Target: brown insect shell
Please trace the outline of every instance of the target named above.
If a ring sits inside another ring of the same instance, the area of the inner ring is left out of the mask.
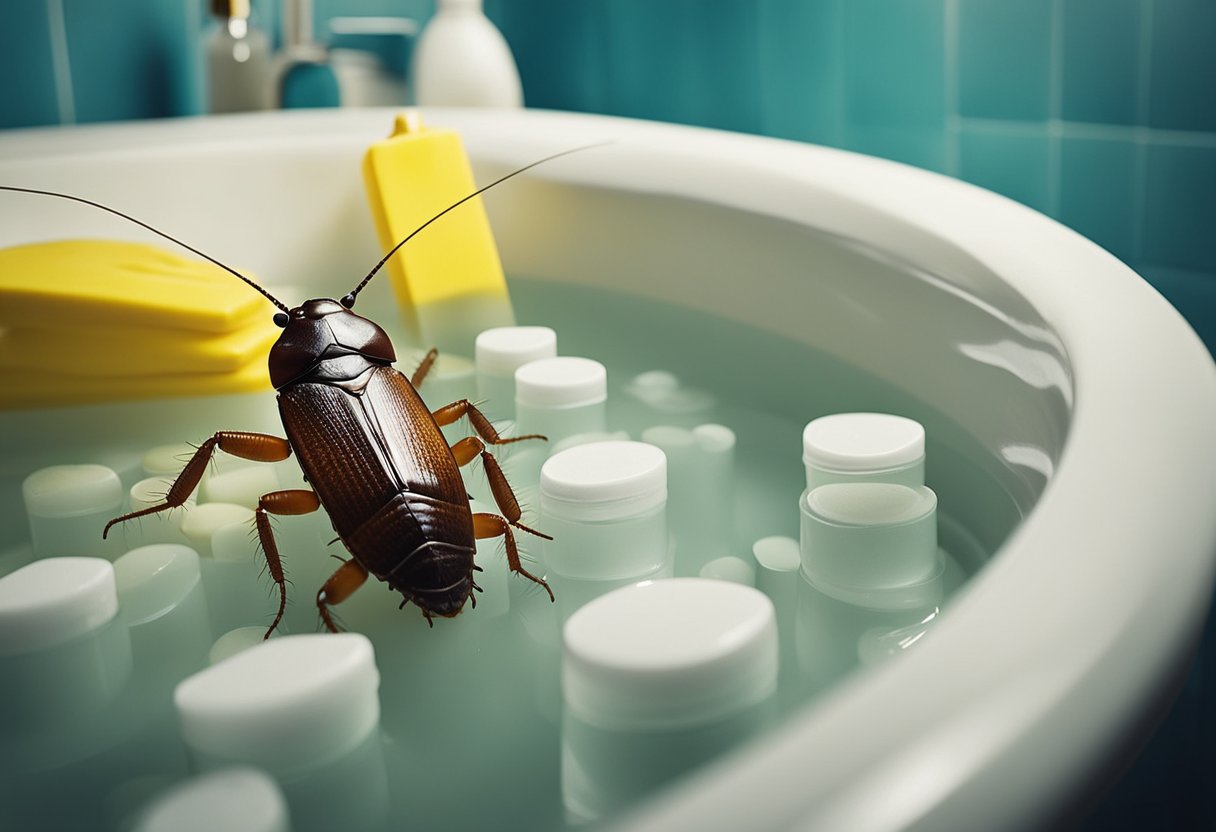
[[[269,371],[272,384],[277,390],[306,376],[318,381],[338,381],[349,380],[367,368],[367,362],[390,365],[396,358],[392,344],[386,333],[375,323],[353,312],[332,299],[312,299],[290,311],[287,325],[269,353]]]

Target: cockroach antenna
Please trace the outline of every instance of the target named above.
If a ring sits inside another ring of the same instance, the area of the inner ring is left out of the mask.
[[[565,150],[540,159],[507,174],[485,186],[478,189],[452,204],[433,216],[393,246],[379,261],[350,293],[341,298],[340,303],[348,309],[353,308],[357,296],[394,254],[424,229],[459,206],[515,176],[540,165],[565,156],[613,143],[609,141],[604,141]]]
[[[85,204],[120,217],[144,228],[149,231],[186,249],[230,273],[256,290],[284,313],[291,312],[288,307],[251,279],[213,257],[153,226],[123,212],[97,202],[77,196],[58,192],[28,188],[0,185],[0,190],[21,193],[49,196]]]

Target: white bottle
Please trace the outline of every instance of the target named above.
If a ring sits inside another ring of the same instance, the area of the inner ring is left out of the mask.
[[[516,64],[505,38],[484,13],[482,0],[439,0],[436,13],[426,26],[414,48],[412,70],[417,104],[424,106],[470,106],[516,108],[523,106],[522,86]]]
[[[214,27],[208,35],[205,45],[208,93],[208,111],[212,113],[235,112],[264,109],[270,65],[270,48],[267,34],[250,23],[250,0],[212,0],[211,7],[216,19]]]

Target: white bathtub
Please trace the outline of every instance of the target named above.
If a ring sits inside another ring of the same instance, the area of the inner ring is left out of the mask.
[[[689,305],[811,346],[950,416],[928,430],[958,431],[981,445],[1023,519],[1012,535],[979,543],[1000,547],[923,645],[900,660],[861,674],[796,715],[774,737],[718,764],[622,821],[631,829],[1033,829],[1079,809],[1118,772],[1144,731],[1168,706],[1203,626],[1216,556],[1216,370],[1197,337],[1161,297],[1117,259],[1062,226],[1004,198],[934,174],[852,154],[785,142],[672,126],[564,114],[434,111],[427,120],[461,129],[481,180],[567,147],[609,139],[616,143],[541,167],[487,200],[507,271],[544,281],[576,282]],[[127,210],[230,262],[289,283],[300,273],[337,275],[321,293],[341,292],[375,250],[356,167],[364,147],[386,133],[391,113],[367,111],[285,114],[0,134],[0,183],[71,191]],[[139,232],[77,206],[4,195],[0,244],[91,234],[139,238]],[[1005,525],[984,518],[985,502],[943,482],[942,501],[980,529]],[[758,381],[757,395],[779,400],[781,386],[802,383],[792,374]],[[880,268],[848,271],[857,250]]]

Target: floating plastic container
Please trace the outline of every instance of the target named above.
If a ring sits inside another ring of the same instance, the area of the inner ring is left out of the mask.
[[[552,581],[563,618],[596,596],[627,583],[671,575],[672,563],[666,512],[667,488],[667,459],[660,449],[642,442],[614,441],[575,446],[552,456],[542,467],[540,487],[540,524],[554,539],[543,546],[544,564]]]
[[[795,644],[804,683],[811,690],[824,690],[860,663],[859,642],[871,630],[892,631],[933,619],[942,603],[944,562],[937,547],[937,496],[927,487],[912,488],[888,483],[855,482],[823,485],[811,490],[800,502],[802,525],[800,546],[802,579],[796,616]]]
[[[124,490],[118,474],[107,466],[92,464],[51,466],[30,474],[23,483],[23,496],[36,557],[91,556],[105,556],[112,560],[125,549],[113,537],[103,542],[102,533],[108,521],[118,516],[122,509]]]
[[[562,730],[562,791],[568,821],[587,822],[604,816],[760,731],[770,718],[778,671],[778,637],[772,604],[762,592],[728,581],[692,578],[640,583],[619,589],[586,605],[567,621],[563,633],[562,689],[565,706]]]

